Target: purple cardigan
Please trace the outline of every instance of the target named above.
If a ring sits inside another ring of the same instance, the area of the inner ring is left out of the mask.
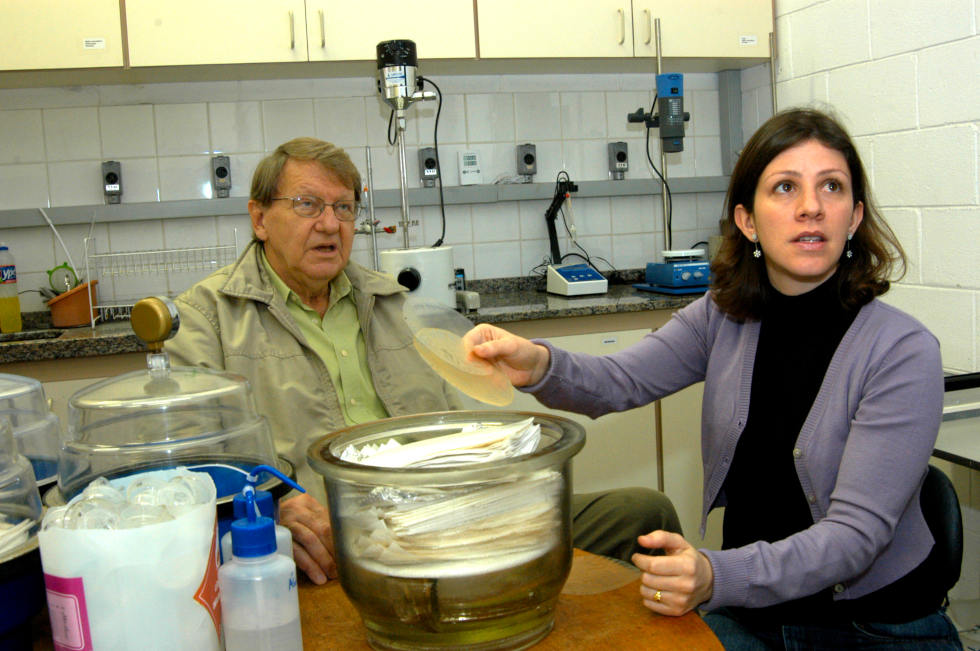
[[[703,549],[714,570],[713,597],[701,606],[709,610],[724,606],[762,607],[802,597],[833,585],[836,600],[862,597],[904,576],[926,558],[933,541],[919,507],[919,492],[938,432],[942,412],[943,380],[938,341],[924,326],[910,316],[875,299],[861,309],[836,350],[793,451],[797,475],[809,502],[814,525],[776,543],[758,542],[738,548],[719,551]],[[726,505],[723,484],[748,414],[751,378],[760,328],[759,321],[737,323],[727,318],[707,295],[675,314],[667,324],[627,350],[603,356],[568,353],[539,340],[551,350],[550,369],[538,384],[524,388],[547,406],[596,416],[644,405],[703,380],[702,449],[704,472],[702,535],[709,510]],[[799,332],[800,346],[806,346],[807,332]]]

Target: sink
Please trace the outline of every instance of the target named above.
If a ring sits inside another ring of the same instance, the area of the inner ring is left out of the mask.
[[[60,337],[65,331],[61,329],[44,329],[40,330],[29,330],[13,333],[0,333],[0,343],[30,341],[52,339]]]

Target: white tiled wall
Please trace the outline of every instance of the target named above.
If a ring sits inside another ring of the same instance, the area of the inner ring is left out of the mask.
[[[940,340],[944,365],[949,372],[980,371],[980,147],[977,142],[980,125],[980,3],[971,0],[776,0],[777,28],[777,95],[779,109],[805,104],[832,109],[848,126],[864,159],[877,202],[909,255],[910,267],[904,278],[884,299],[920,318]],[[980,472],[939,463],[953,478],[961,499],[966,530],[964,566],[953,599],[980,599]],[[772,112],[762,105],[762,79],[769,76],[768,65],[743,72],[744,133],[749,133]]]
[[[941,339],[944,365],[949,372],[980,371],[980,150],[977,133],[980,128],[980,5],[974,0],[776,0],[778,108],[806,105],[832,109],[848,127],[863,157],[878,206],[902,242],[909,259],[908,273],[884,298],[922,320]],[[769,102],[768,64],[743,72],[743,132],[748,135],[772,113]]]
[[[123,204],[211,198],[209,157],[221,153],[231,157],[233,197],[247,197],[251,173],[264,154],[292,136],[314,135],[345,147],[364,174],[370,147],[375,189],[398,188],[397,149],[387,144],[388,109],[378,98],[373,78],[180,83],[0,90],[0,209],[102,204],[101,161],[120,160],[123,172]],[[563,168],[576,181],[608,179],[607,142],[621,140],[629,143],[631,164],[626,178],[651,178],[641,125],[627,124],[626,114],[653,101],[654,75],[572,74],[453,76],[435,79],[443,94],[438,136],[445,185],[458,184],[457,152],[471,148],[481,153],[485,183],[515,175],[516,144],[532,141],[537,146],[538,182],[550,183]],[[445,243],[453,246],[455,262],[471,279],[527,275],[549,253],[542,201],[448,206]],[[663,247],[660,197],[582,198],[572,202],[581,245],[616,268],[636,268],[656,259]],[[190,238],[195,245],[217,244],[237,227],[241,244],[250,238],[250,227],[243,209],[242,215],[96,225],[99,250],[105,252],[183,247]],[[691,112],[684,153],[668,155],[668,178],[721,175],[717,78],[712,74],[685,75],[685,109]],[[37,227],[0,229],[16,257],[22,291],[47,283],[45,271],[67,258],[39,213]],[[723,199],[722,193],[674,196],[674,247],[685,248],[715,233]],[[432,145],[437,103],[415,104],[408,112],[406,140],[410,184],[417,184],[417,148]],[[410,232],[412,245],[432,244],[442,231],[439,209],[428,207],[411,212],[421,225]],[[119,282],[133,292],[180,291],[187,278],[170,277]],[[87,233],[87,227],[60,228],[77,267],[85,266],[81,240]],[[369,236],[357,236],[354,259],[372,264]],[[38,293],[22,294],[23,310],[44,309]],[[402,247],[402,233],[378,236],[382,248]],[[399,221],[401,211],[386,208],[377,214],[385,226]],[[650,154],[659,166],[659,137],[652,133]],[[571,245],[563,237],[562,252]],[[104,293],[114,288],[103,282]]]

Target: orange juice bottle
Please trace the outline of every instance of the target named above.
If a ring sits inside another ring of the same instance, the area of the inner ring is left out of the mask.
[[[7,333],[21,332],[22,328],[21,312],[17,289],[17,279],[14,259],[5,243],[0,242],[0,332]]]

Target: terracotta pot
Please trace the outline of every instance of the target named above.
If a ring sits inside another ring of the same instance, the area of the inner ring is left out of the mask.
[[[52,326],[57,327],[72,327],[90,324],[94,311],[91,306],[97,303],[97,295],[96,286],[99,281],[95,280],[80,285],[49,300],[47,304],[51,311]],[[91,301],[89,294],[89,286],[91,286]]]

